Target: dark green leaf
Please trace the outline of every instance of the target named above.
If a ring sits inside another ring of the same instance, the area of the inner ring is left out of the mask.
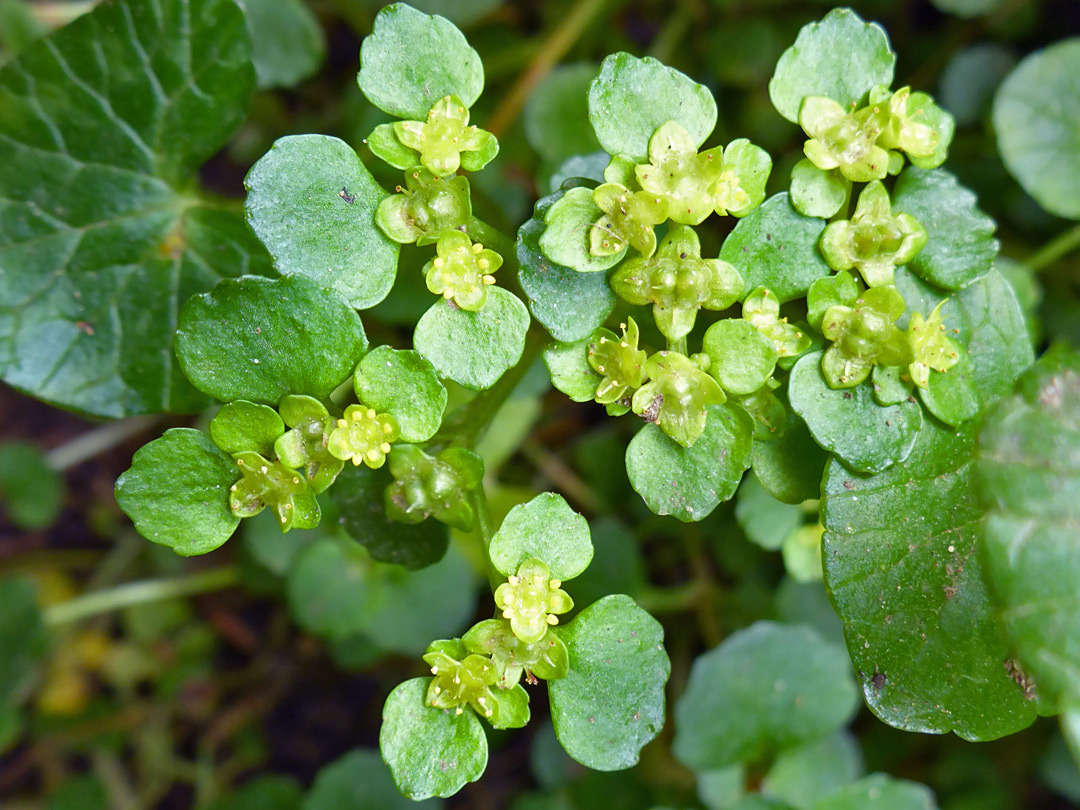
[[[0,613],[0,660],[4,660],[4,665],[0,670],[0,707],[17,706],[26,695],[34,669],[45,654],[48,646],[48,639],[38,603],[38,591],[31,580],[20,578],[0,578],[0,604],[4,605]]]
[[[0,445],[0,502],[12,523],[21,529],[32,530],[45,528],[53,523],[59,515],[64,495],[64,481],[48,464],[45,457],[35,444],[23,442],[11,442]]]
[[[856,711],[857,694],[844,653],[806,627],[782,625],[760,621],[749,628],[732,634],[719,646],[699,657],[693,664],[686,690],[675,705],[676,732],[672,750],[677,759],[692,770],[714,769],[739,762],[753,761],[780,749],[808,742],[830,733],[846,724]]]
[[[891,86],[896,58],[884,30],[876,23],[866,23],[850,9],[834,9],[821,21],[804,25],[794,44],[781,55],[769,85],[769,94],[773,104],[783,117],[798,124],[798,115],[803,99],[808,96],[827,96],[845,107],[859,102],[874,85]]]
[[[362,310],[383,301],[393,285],[397,269],[399,245],[387,238],[375,224],[374,212],[387,194],[372,177],[351,147],[337,138],[321,135],[299,135],[282,138],[253,166],[244,181],[248,192],[244,211],[253,230],[271,252],[275,268],[283,275],[300,275],[335,290],[353,306]]]
[[[1080,181],[1080,97],[1075,80],[1080,71],[1080,39],[1073,36],[1027,56],[1002,83],[994,99],[993,120],[1003,161],[1009,171],[1032,197],[1050,213],[1071,219],[1080,219],[1080,196],[1077,192]]]
[[[646,163],[648,158],[648,142],[658,128],[669,121],[675,121],[688,131],[698,148],[713,131],[717,117],[716,103],[709,90],[678,71],[650,57],[640,59],[624,52],[605,57],[599,74],[590,87],[588,99],[589,116],[600,143],[609,154],[625,156],[638,163]]]
[[[522,563],[531,558],[539,559],[548,566],[554,579],[568,580],[580,575],[594,558],[588,523],[582,515],[573,511],[562,497],[555,493],[547,492],[538,495],[527,503],[519,505],[510,510],[498,531],[490,541],[489,554],[492,564],[498,571],[507,576],[515,574]]]
[[[735,508],[735,516],[738,523],[750,540],[765,549],[774,551],[780,548],[788,534],[802,524],[802,508],[777,501],[759,482],[756,475],[747,475],[739,488]]]
[[[443,802],[436,800],[417,803],[403,796],[395,785],[389,771],[376,750],[357,748],[320,769],[310,791],[304,799],[301,810],[409,810],[413,808],[426,808],[433,810],[443,807]]]
[[[297,781],[292,777],[273,774],[264,774],[252,778],[230,794],[209,804],[206,810],[300,810],[303,793]]]
[[[577,605],[586,606],[605,596],[618,593],[634,596],[640,593],[646,582],[644,561],[635,535],[624,525],[613,518],[601,518],[592,523],[591,532],[594,556],[590,566],[572,583],[571,591]]]
[[[141,535],[152,542],[168,546],[178,554],[188,556],[207,553],[222,545],[232,535],[241,520],[229,510],[229,488],[240,476],[236,462],[215,446],[208,436],[200,431],[186,428],[169,429],[159,438],[142,447],[133,457],[132,466],[120,476],[116,483],[116,500],[120,507],[132,520]]]
[[[923,424],[922,410],[917,403],[906,401],[896,405],[879,406],[873,398],[873,385],[867,382],[850,389],[832,389],[821,372],[821,352],[816,352],[803,356],[791,371],[788,393],[793,410],[803,418],[815,440],[824,448],[835,454],[851,467],[862,472],[879,472],[907,457]]]
[[[484,74],[480,59],[457,28],[442,16],[423,14],[402,2],[384,7],[376,17],[373,33],[363,41],[360,54],[361,66],[357,81],[368,100],[383,111],[400,118],[425,121],[429,110],[435,102],[449,95],[457,95],[467,107],[472,107],[484,88]]]
[[[977,550],[982,510],[975,496],[972,463],[973,440],[968,432],[946,429],[927,419],[907,460],[877,475],[862,478],[834,460],[827,469],[823,500],[825,581],[844,626],[847,645],[868,705],[881,720],[901,729],[934,733],[953,731],[967,740],[993,739],[1016,731],[1033,722],[1036,708],[1005,670],[1010,647],[992,612]]]
[[[864,772],[862,758],[857,741],[848,731],[839,731],[829,736],[781,752],[766,775],[762,783],[762,792],[766,795],[780,799],[801,810],[810,810],[815,801],[858,779]]]
[[[781,303],[805,296],[811,284],[817,279],[830,275],[831,271],[817,250],[817,243],[825,226],[824,220],[802,216],[793,208],[786,192],[774,195],[740,221],[724,241],[719,258],[732,264],[744,278],[747,292],[763,286],[776,296]]]
[[[221,450],[230,455],[246,451],[253,451],[269,458],[273,457],[274,442],[286,431],[284,423],[276,410],[267,406],[257,404],[244,400],[237,400],[223,405],[210,422],[209,430],[212,440]]]
[[[924,280],[950,290],[960,290],[990,272],[1000,244],[992,235],[996,228],[995,222],[977,208],[975,194],[958,184],[954,176],[943,169],[924,170],[909,166],[899,178],[893,192],[893,212],[912,214],[926,229],[929,237],[925,246],[916,255],[909,265],[914,272]]]
[[[252,41],[252,55],[259,87],[263,89],[275,87],[291,87],[316,73],[326,56],[326,43],[319,22],[303,0],[244,0],[244,7],[248,20]]]
[[[580,273],[568,267],[555,263],[541,252],[539,241],[545,230],[545,217],[551,206],[561,199],[565,192],[560,191],[538,200],[533,217],[518,230],[516,253],[519,265],[518,279],[533,315],[551,334],[557,341],[570,343],[587,338],[604,323],[614,307],[616,299],[604,273]]]
[[[1080,527],[1080,354],[1061,346],[1050,351],[1019,383],[1016,394],[1002,402],[987,421],[979,437],[977,473],[980,490],[991,509],[986,519],[984,544],[988,574],[1000,606],[1004,625],[1028,674],[1034,676],[1039,692],[1059,705],[1078,705],[1080,686],[1076,680],[1080,618],[1075,597],[1080,577],[1074,546]]]
[[[578,342],[562,344],[557,342],[544,350],[543,358],[554,387],[575,402],[592,402],[603,378],[593,370],[588,360],[588,340],[584,339]]]
[[[360,362],[354,376],[354,386],[360,402],[380,412],[387,412],[393,415],[399,426],[401,442],[425,442],[433,436],[441,424],[448,397],[446,390],[439,380],[432,365],[415,350],[395,350],[387,346],[381,346],[368,353]]]
[[[417,325],[414,335],[414,347],[432,363],[439,375],[474,390],[489,388],[520,359],[530,321],[527,309],[513,294],[494,285],[488,291],[488,300],[479,312],[464,311],[441,299],[426,312]]]
[[[203,202],[191,189],[193,171],[224,144],[244,119],[255,83],[245,19],[235,0],[163,0],[156,4],[122,0],[105,4],[34,45],[0,71],[0,198],[4,198],[0,242],[0,373],[7,382],[51,403],[111,417],[147,412],[201,410],[208,402],[184,380],[174,361],[173,342],[178,307],[190,295],[207,290],[222,277],[271,271],[265,253],[238,216]]]
[[[348,378],[368,344],[359,316],[338,295],[301,276],[273,280],[254,277],[224,280],[208,293],[190,298],[181,310],[176,340],[177,355],[185,374],[198,389],[221,400],[247,399],[274,405],[286,394],[303,394],[323,399]]]
[[[393,480],[386,466],[375,471],[363,466],[347,465],[330,491],[333,502],[340,508],[340,523],[353,538],[364,545],[375,560],[402,565],[410,569],[419,569],[433,564],[444,556],[449,542],[448,531],[446,525],[430,519],[418,524],[406,524],[390,521],[385,514],[384,493]]]
[[[873,774],[857,782],[841,788],[834,793],[817,801],[812,805],[812,810],[937,810],[937,805],[932,792],[924,785],[904,780],[896,780],[884,774]]]
[[[548,682],[552,718],[559,741],[570,756],[590,768],[607,771],[629,768],[638,763],[640,749],[659,733],[664,723],[664,688],[670,673],[670,662],[663,646],[663,630],[659,623],[624,594],[604,598],[584,610],[565,628],[555,631],[566,644],[570,658],[570,671],[566,678]]]
[[[783,435],[769,441],[754,441],[752,462],[755,475],[761,484],[772,496],[785,503],[797,504],[803,501],[820,497],[820,484],[827,459],[827,455],[813,439],[805,423],[795,415],[789,414],[787,427]]]
[[[737,406],[707,405],[708,415],[705,430],[692,446],[683,448],[654,424],[646,424],[631,441],[626,450],[626,467],[630,483],[655,514],[673,516],[684,522],[698,521],[710,514],[717,505],[734,494],[744,471],[749,467],[753,438],[753,420],[747,412]]]
[[[389,695],[383,709],[383,720],[379,742],[381,755],[389,767],[399,791],[408,798],[415,800],[451,796],[467,783],[478,780],[487,766],[488,747],[484,729],[474,712],[468,709],[458,715],[451,711],[428,707],[424,701],[430,678],[414,678],[399,685]]]
[[[557,165],[571,156],[588,154],[597,151],[600,146],[589,120],[587,99],[590,84],[597,75],[599,69],[595,64],[581,63],[557,66],[532,92],[523,112],[525,134],[530,146],[548,163]]]

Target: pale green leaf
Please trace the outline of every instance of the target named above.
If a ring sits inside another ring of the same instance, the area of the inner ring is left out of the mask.
[[[354,386],[360,402],[380,412],[390,413],[398,423],[400,440],[404,442],[425,442],[433,436],[441,424],[448,397],[445,387],[441,384],[431,363],[415,351],[393,349],[387,346],[380,346],[365,355],[357,367],[354,377]]]
[[[509,512],[490,543],[489,553],[493,566],[506,577],[515,574],[522,563],[531,558],[539,559],[548,566],[554,579],[569,580],[581,574],[592,560],[593,552],[588,523],[582,515],[573,511],[560,495],[549,492],[540,494],[527,503],[516,506]]]

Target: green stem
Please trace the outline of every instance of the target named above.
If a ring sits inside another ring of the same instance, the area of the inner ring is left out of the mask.
[[[466,226],[466,234],[475,242],[479,242],[500,254],[506,264],[513,268],[517,266],[515,241],[505,235],[500,231],[475,217],[471,217]]]
[[[111,422],[82,434],[71,441],[48,452],[46,458],[48,465],[56,471],[62,471],[78,465],[113,447],[118,445],[138,434],[148,430],[160,420],[157,416],[137,416],[126,419]]]
[[[688,356],[687,340],[685,336],[675,341],[669,340],[667,343],[667,350],[671,352],[676,352]]]
[[[1027,260],[1023,264],[1032,271],[1038,271],[1050,265],[1080,246],[1080,223],[1060,234],[1037,251]]]
[[[200,571],[176,578],[129,582],[109,589],[86,593],[46,609],[44,616],[46,625],[53,627],[81,620],[105,613],[129,607],[228,588],[236,584],[239,578],[237,569],[228,566],[219,568]]]

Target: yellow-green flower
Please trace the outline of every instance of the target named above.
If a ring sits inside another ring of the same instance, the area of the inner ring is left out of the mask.
[[[377,414],[375,410],[362,405],[351,405],[346,408],[343,418],[338,420],[338,425],[330,435],[327,447],[332,456],[343,461],[352,461],[357,467],[362,463],[373,469],[382,467],[391,448],[391,443],[398,438],[398,425],[393,416],[387,413]]]
[[[441,236],[436,247],[438,255],[427,263],[425,270],[427,287],[432,292],[453,300],[462,310],[479,311],[487,300],[487,286],[495,283],[493,273],[500,268],[503,260],[499,254],[478,243],[473,243],[466,234],[456,231],[449,231]]]
[[[541,641],[549,626],[559,623],[557,616],[572,609],[573,601],[561,587],[561,581],[551,578],[549,567],[539,559],[531,558],[521,564],[516,575],[512,575],[495,591],[494,599],[504,618],[509,619],[511,631],[520,640],[529,644]]]
[[[498,151],[498,143],[494,135],[473,125],[469,126],[469,111],[457,96],[451,95],[436,101],[430,110],[426,122],[414,121],[400,121],[393,124],[394,132],[401,144],[418,152],[421,164],[436,175],[447,176],[455,173],[462,166],[470,171],[477,171],[493,159]]]
[[[944,373],[959,362],[959,349],[948,336],[941,311],[944,300],[935,307],[927,320],[918,312],[913,312],[909,320],[908,333],[915,359],[907,366],[913,382],[921,388],[927,388],[931,369]]]

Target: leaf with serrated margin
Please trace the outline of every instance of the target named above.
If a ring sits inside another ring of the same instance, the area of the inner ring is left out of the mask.
[[[190,190],[193,171],[220,148],[243,121],[255,84],[245,17],[234,0],[119,0],[102,6],[32,46],[0,71],[0,336],[0,374],[10,384],[51,403],[99,415],[117,417],[146,412],[199,410],[209,403],[185,381],[173,356],[173,337],[180,305],[190,295],[205,291],[221,278],[248,273],[272,274],[267,256],[236,213],[202,200]]]

